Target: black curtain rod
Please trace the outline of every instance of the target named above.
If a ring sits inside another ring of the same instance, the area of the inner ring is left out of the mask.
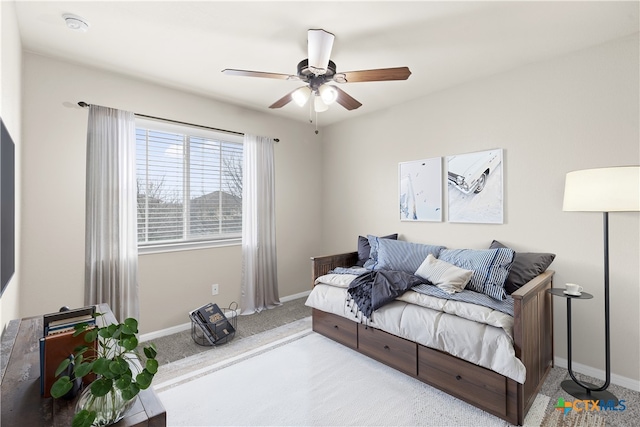
[[[192,126],[226,133],[244,136],[244,133],[222,129],[201,125],[184,122],[175,120],[162,118],[138,113],[134,113],[135,116],[152,119],[160,120],[164,121],[183,125]],[[78,102],[78,106],[85,108],[91,105],[83,101]],[[276,142],[280,142],[278,138],[272,139]]]

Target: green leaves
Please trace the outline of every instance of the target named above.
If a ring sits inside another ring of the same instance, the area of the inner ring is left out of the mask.
[[[134,350],[138,345],[138,341],[136,337],[133,336],[122,339],[119,343],[125,350],[130,351]]]
[[[159,365],[157,360],[153,359],[148,359],[145,366],[146,370],[150,372],[151,374],[155,375],[157,372]]]
[[[94,396],[99,397],[106,395],[113,387],[113,380],[109,378],[102,377],[94,381],[91,385],[91,392]]]
[[[137,334],[138,332],[138,323],[136,319],[132,318],[128,318],[124,320],[123,327],[122,329],[124,334],[130,335]]]
[[[124,389],[121,390],[122,395],[125,400],[130,400],[134,398],[139,392],[141,388],[135,383],[130,383],[128,387]]]
[[[93,362],[90,363],[84,362],[85,363],[77,364],[74,369],[74,374],[77,378],[81,378],[90,373],[92,369],[93,365]]]
[[[73,385],[71,381],[69,376],[64,376],[55,381],[50,390],[51,395],[55,398],[59,398],[65,395],[72,389]]]
[[[150,385],[154,375],[149,372],[149,371],[145,369],[140,373],[136,376],[136,382],[140,389],[147,389]]]
[[[86,334],[84,338],[85,340],[85,342],[90,343],[94,342],[97,338],[98,334],[98,329],[96,328],[92,328],[94,329],[90,329]]]
[[[91,427],[93,423],[97,416],[96,411],[89,411],[84,409],[75,414],[72,423],[72,427]]]
[[[129,363],[121,357],[119,356],[113,360],[109,364],[109,371],[118,377],[126,373],[130,373]]]
[[[70,364],[71,363],[71,359],[69,358],[65,358],[60,364],[57,369],[56,368],[55,375],[56,377],[60,375],[63,371],[65,371]]]
[[[153,343],[149,346],[144,348],[144,352],[146,357],[150,359],[155,359],[157,355],[157,352],[154,344]]]
[[[94,361],[93,368],[92,367],[93,372],[97,374],[98,375],[104,376],[108,374],[109,372],[109,368],[110,360],[106,358],[102,357],[100,357]]]
[[[112,389],[116,388],[120,390],[125,400],[131,400],[142,390],[149,388],[155,375],[158,371],[157,351],[155,345],[151,344],[143,348],[144,358],[139,361],[144,363],[142,370],[139,364],[134,360],[141,356],[137,353],[139,342],[137,337],[138,331],[138,320],[128,317],[123,323],[91,328],[84,324],[77,326],[74,335],[85,333],[85,342],[90,343],[98,340],[97,352],[92,345],[82,346],[75,349],[74,359],[70,357],[62,361],[56,372],[56,377],[67,371],[71,361],[75,360],[73,375],[77,378],[81,378],[89,374],[95,374],[98,378],[90,384],[90,391],[93,396],[100,397],[107,395]],[[51,389],[52,396],[56,398],[62,397],[70,391],[73,385],[69,376],[63,375],[53,385]],[[89,427],[97,417],[95,411],[80,410],[73,419],[73,427]]]
[[[118,378],[115,382],[115,386],[120,389],[123,390],[129,387],[132,381],[132,376],[130,375],[123,375],[122,377]]]

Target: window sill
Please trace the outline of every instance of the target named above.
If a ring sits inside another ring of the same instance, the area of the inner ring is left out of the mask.
[[[236,246],[241,245],[241,237],[236,239],[232,239],[216,241],[197,242],[175,243],[168,244],[138,247],[138,254],[142,255],[162,253],[206,249],[215,248],[219,247]]]

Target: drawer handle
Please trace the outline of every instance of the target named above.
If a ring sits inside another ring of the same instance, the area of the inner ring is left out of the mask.
[[[458,380],[458,381],[462,379],[463,378],[459,375],[456,375],[456,380]]]
[[[384,349],[390,350],[389,349],[391,348],[387,345],[384,345]]]

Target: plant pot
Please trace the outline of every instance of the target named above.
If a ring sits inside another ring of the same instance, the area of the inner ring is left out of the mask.
[[[91,393],[91,387],[86,387],[82,392],[76,404],[76,414],[82,410],[96,411],[96,417],[91,426],[108,426],[117,422],[123,418],[128,410],[133,404],[137,397],[130,400],[123,399],[121,390],[114,386],[106,395],[97,397]]]

